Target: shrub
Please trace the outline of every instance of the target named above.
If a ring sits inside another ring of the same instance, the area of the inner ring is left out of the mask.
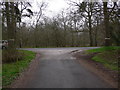
[[[8,63],[15,62],[22,59],[24,55],[23,53],[15,49],[14,50],[10,50],[6,49],[7,50],[3,50],[2,53],[2,63]]]

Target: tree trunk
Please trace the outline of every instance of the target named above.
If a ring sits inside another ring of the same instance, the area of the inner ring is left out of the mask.
[[[109,18],[107,6],[107,2],[103,2],[103,6],[104,14],[104,23],[105,37],[105,46],[110,46],[111,45],[110,38],[109,24]]]
[[[66,37],[66,23],[64,21],[64,42],[63,46],[66,47],[67,43],[66,40],[67,42]]]
[[[89,34],[90,42],[90,46],[93,46],[93,41],[92,28],[92,19],[91,21],[92,15],[92,3],[89,3],[91,4],[87,4],[89,5],[88,10],[88,17],[89,29]]]
[[[11,12],[12,10],[11,16],[12,14],[11,19],[11,27],[13,28],[10,29],[12,33],[11,35],[11,39],[14,39],[14,41],[12,41],[13,45],[12,45],[14,49],[16,46],[16,15],[14,7],[14,2],[11,2]]]
[[[5,7],[6,12],[6,16],[7,28],[8,35],[8,39],[10,39],[12,35],[12,31],[8,29],[12,28],[11,27],[10,17],[10,13],[9,9],[10,11],[10,6],[8,2],[5,2],[5,5],[6,9]],[[12,45],[9,41],[9,48],[12,48]]]
[[[93,46],[93,43],[92,32],[91,20],[91,16],[89,15],[88,14],[89,18],[89,32],[90,42],[90,46]]]
[[[14,2],[9,2],[11,3],[5,2],[6,12],[7,28],[8,35],[8,39],[16,39],[15,38],[15,34],[16,22],[15,14],[14,9]],[[12,42],[11,40],[9,42],[9,49],[11,49],[15,48],[15,44],[13,40]]]
[[[95,29],[95,40],[94,38],[95,42],[95,46],[97,46],[97,38],[98,34],[97,33],[99,32],[97,32],[99,28],[98,25],[99,25],[99,21],[97,17],[97,27]]]

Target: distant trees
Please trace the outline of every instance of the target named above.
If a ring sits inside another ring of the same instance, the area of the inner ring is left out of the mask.
[[[73,7],[77,7],[77,10],[74,10],[74,12],[79,14],[79,17],[83,17],[82,18],[80,21],[79,18],[78,21],[81,22],[82,22],[81,20],[82,20],[83,20],[83,24],[83,25],[85,24],[86,26],[84,28],[88,27],[89,36],[90,46],[95,46],[99,45],[98,43],[100,39],[98,39],[98,35],[99,37],[101,34],[101,38],[103,38],[103,39],[102,43],[106,46],[109,46],[115,43],[112,41],[116,41],[116,45],[119,41],[119,40],[114,38],[117,37],[116,38],[118,37],[118,34],[115,35],[116,30],[112,30],[112,28],[110,28],[110,27],[118,28],[118,26],[116,27],[115,24],[113,25],[110,23],[117,21],[115,20],[116,16],[118,19],[118,14],[116,13],[120,10],[118,8],[120,7],[117,2],[107,1],[109,2],[88,2],[84,0],[85,1],[81,2],[70,1],[70,5],[73,5]],[[105,28],[100,28],[101,25],[105,26],[103,27]],[[116,25],[120,23],[118,22],[117,22]],[[99,35],[96,34],[100,33],[99,34]],[[114,40],[112,39],[116,39]]]
[[[2,7],[2,18],[3,24],[2,22],[3,30],[3,38],[6,39],[15,39],[15,41],[17,45],[17,47],[54,47],[81,46],[99,46],[103,45],[106,46],[115,45],[119,45],[120,40],[119,23],[120,25],[119,18],[119,9],[118,3],[114,2],[85,2],[87,1],[79,2],[71,1],[70,4],[72,8],[67,9],[62,11],[57,15],[52,18],[46,17],[44,11],[47,5],[45,2],[38,3],[39,8],[37,12],[31,10],[32,4],[32,3],[21,1],[23,2],[5,2],[1,3]],[[21,21],[26,17],[30,17],[33,16],[34,20],[32,18],[30,24]]]
[[[43,15],[43,11],[46,7],[48,5],[44,2],[40,2],[42,3],[36,3],[39,5],[38,9],[39,7],[39,11],[37,12],[35,12],[35,17],[34,15],[35,19],[33,23],[35,26],[34,31],[35,29],[34,34],[34,41],[35,47],[38,47],[39,46],[38,43],[37,39],[39,38],[40,39],[38,36],[38,31],[39,33],[40,28],[37,28],[41,25],[39,24],[41,19]]]

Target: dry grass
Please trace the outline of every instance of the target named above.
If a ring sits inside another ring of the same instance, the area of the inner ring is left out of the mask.
[[[23,53],[19,51],[14,49],[15,50],[6,50],[8,49],[2,51],[2,63],[8,63],[15,62],[22,59],[24,55]]]

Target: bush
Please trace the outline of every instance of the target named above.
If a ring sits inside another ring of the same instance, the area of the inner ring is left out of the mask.
[[[7,50],[3,50],[2,53],[2,63],[8,63],[15,62],[22,59],[24,54],[21,52],[15,49],[14,50],[10,50],[6,49]]]

